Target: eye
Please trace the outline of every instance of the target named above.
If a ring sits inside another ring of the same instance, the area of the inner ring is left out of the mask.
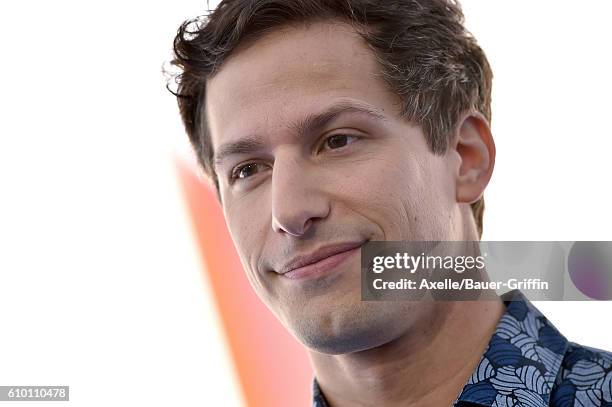
[[[338,149],[344,147],[352,142],[358,138],[355,136],[344,134],[335,134],[325,139],[324,143],[324,147],[331,149]]]
[[[234,179],[242,179],[247,178],[259,172],[266,167],[261,163],[251,162],[253,163],[248,163],[243,165],[237,166],[232,172],[231,177],[234,181]]]

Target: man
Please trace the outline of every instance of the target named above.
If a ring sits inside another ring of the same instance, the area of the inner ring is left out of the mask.
[[[182,118],[201,165],[214,183],[233,239],[250,282],[259,297],[307,349],[315,371],[313,402],[314,406],[521,406],[610,405],[612,357],[608,354],[571,344],[519,293],[510,301],[360,301],[360,250],[367,241],[477,241],[482,233],[483,193],[493,171],[496,151],[490,129],[491,71],[485,55],[464,28],[462,12],[456,3],[442,0],[224,0],[208,18],[185,22],[175,39],[175,64],[182,68],[177,95]]]

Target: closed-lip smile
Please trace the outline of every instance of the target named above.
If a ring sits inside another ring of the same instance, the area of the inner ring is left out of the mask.
[[[325,272],[332,269],[358,249],[365,243],[363,240],[356,242],[349,242],[330,245],[322,247],[309,254],[297,256],[280,268],[277,272],[285,277],[292,279],[301,279]]]

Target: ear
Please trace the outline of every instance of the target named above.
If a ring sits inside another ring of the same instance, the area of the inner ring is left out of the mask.
[[[470,204],[480,199],[492,175],[496,153],[495,146],[488,121],[481,113],[472,111],[463,115],[459,120],[452,146],[460,159],[460,167],[456,179],[457,202]]]

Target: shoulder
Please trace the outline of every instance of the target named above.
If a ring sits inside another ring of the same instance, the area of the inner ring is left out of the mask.
[[[570,342],[563,357],[560,369],[551,393],[551,406],[597,406],[612,407],[612,353],[606,351],[585,346]]]

